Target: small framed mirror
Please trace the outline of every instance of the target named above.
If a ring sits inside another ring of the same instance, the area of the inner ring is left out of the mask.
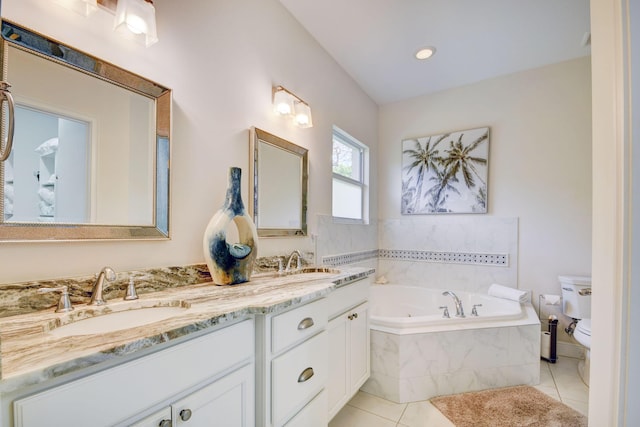
[[[0,47],[1,80],[9,82],[15,103],[12,115],[15,123],[13,146],[7,159],[0,163],[0,241],[169,239],[169,185],[171,90],[142,77],[9,21],[3,20]],[[10,117],[8,103],[2,102],[2,138],[6,137]]]
[[[252,128],[250,138],[250,174],[252,178],[250,186],[250,214],[253,218],[257,229],[258,235],[262,237],[305,236],[307,232],[308,154],[308,150],[293,143],[257,128]]]

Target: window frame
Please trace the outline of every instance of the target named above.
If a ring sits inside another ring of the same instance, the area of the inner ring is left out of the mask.
[[[333,144],[336,139],[343,144],[353,148],[358,151],[357,159],[359,163],[359,175],[357,179],[333,172],[333,157],[332,161],[332,217],[334,221],[345,223],[368,224],[368,213],[367,204],[369,199],[368,188],[368,157],[369,147],[336,126],[333,126],[332,135],[332,157],[333,155]],[[337,216],[334,214],[333,197],[333,184],[334,180],[360,187],[361,192],[360,209],[360,218],[353,218]]]

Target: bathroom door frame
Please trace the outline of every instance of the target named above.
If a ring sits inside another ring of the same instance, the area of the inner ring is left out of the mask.
[[[592,310],[592,334],[590,395],[589,424],[595,426],[613,426],[640,425],[640,366],[636,365],[640,357],[640,343],[637,339],[640,323],[640,191],[634,197],[633,188],[640,188],[640,12],[639,0],[591,0],[592,63],[593,179],[592,276],[594,303]]]

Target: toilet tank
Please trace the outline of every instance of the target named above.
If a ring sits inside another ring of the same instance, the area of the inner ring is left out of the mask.
[[[561,287],[563,303],[563,313],[567,316],[577,319],[591,318],[591,295],[579,296],[579,290],[587,288],[591,288],[591,277],[583,276],[563,276],[558,276]]]

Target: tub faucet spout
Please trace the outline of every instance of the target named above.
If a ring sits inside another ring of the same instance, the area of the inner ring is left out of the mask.
[[[450,291],[446,291],[441,294],[444,296],[451,296],[453,299],[455,304],[456,310],[456,317],[464,318],[465,316],[464,311],[461,300],[458,297],[454,292]]]

